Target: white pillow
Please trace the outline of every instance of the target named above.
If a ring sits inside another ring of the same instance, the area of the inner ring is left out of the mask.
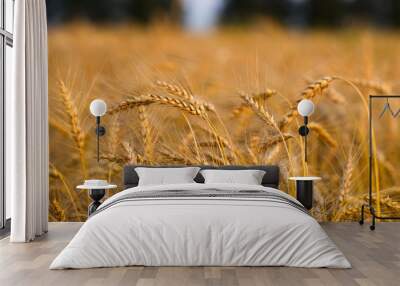
[[[187,167],[165,168],[158,168],[137,167],[135,170],[139,177],[138,186],[155,185],[174,184],[195,183],[194,179],[201,168],[197,167]]]
[[[261,185],[264,176],[266,172],[265,171],[252,169],[246,170],[224,170],[208,169],[199,171],[204,178],[206,184],[211,183],[227,183],[242,184],[257,185]]]

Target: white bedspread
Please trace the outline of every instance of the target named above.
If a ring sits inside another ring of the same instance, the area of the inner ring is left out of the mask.
[[[350,268],[350,263],[313,218],[300,210],[287,204],[255,198],[233,198],[193,197],[175,198],[158,198],[122,201],[109,207],[89,218],[72,240],[51,264],[50,269],[108,267],[134,265],[158,266],[278,266]],[[105,201],[101,207],[132,192],[174,190],[203,190],[213,188],[220,190],[260,190],[274,194],[281,194],[295,202],[293,198],[276,189],[250,185],[212,184],[182,184],[178,185],[150,186],[131,188],[117,194]]]

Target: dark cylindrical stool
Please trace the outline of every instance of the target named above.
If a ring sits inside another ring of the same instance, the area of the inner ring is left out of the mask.
[[[288,179],[295,181],[296,183],[296,199],[303,204],[304,207],[309,210],[313,207],[313,182],[322,178],[318,177],[291,177]]]

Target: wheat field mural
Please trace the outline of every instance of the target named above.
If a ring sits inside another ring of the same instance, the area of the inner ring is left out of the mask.
[[[309,174],[323,177],[315,186],[316,204],[311,214],[321,221],[335,221],[358,220],[360,205],[366,202],[368,191],[368,111],[367,102],[369,94],[392,94],[399,92],[400,54],[400,38],[397,33],[358,29],[346,29],[338,31],[291,31],[268,22],[244,28],[224,27],[207,36],[186,34],[174,25],[156,24],[143,28],[132,25],[96,26],[80,23],[50,28],[49,33],[50,176],[50,221],[84,221],[89,200],[85,192],[77,192],[74,187],[89,178],[98,178],[121,184],[121,170],[125,163],[157,165],[190,164],[241,165],[274,164],[281,166],[281,190],[294,195],[294,184],[287,180],[289,176]],[[396,200],[400,194],[400,179],[397,175],[395,162],[388,160],[388,154],[397,159],[400,153],[395,144],[385,144],[399,141],[399,128],[388,118],[383,118],[385,125],[392,130],[384,136],[377,138],[380,186],[374,197],[380,212],[400,212],[400,204]],[[296,132],[302,121],[296,110],[297,102],[304,98],[312,99],[316,105],[316,113],[310,118],[309,161],[304,163],[302,138]],[[95,121],[89,112],[89,102],[95,98],[103,98],[110,108],[103,121],[108,131],[101,141],[101,162],[96,162]]]

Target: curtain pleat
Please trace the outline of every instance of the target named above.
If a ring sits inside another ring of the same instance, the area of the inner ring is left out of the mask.
[[[11,242],[28,242],[47,231],[48,227],[48,117],[48,86],[47,31],[45,0],[24,0],[15,2],[15,54],[14,87],[13,114],[10,118],[10,128],[15,127],[15,131],[9,133],[13,136],[9,142],[15,144],[14,150],[6,160],[7,167],[12,166],[10,178],[6,177],[6,184],[11,187],[12,199]],[[7,184],[7,180],[12,181]]]

